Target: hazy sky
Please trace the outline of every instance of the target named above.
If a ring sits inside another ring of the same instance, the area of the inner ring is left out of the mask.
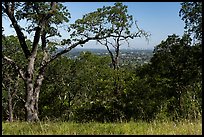
[[[152,34],[151,35],[151,36],[148,43],[144,38],[137,38],[133,40],[130,41],[130,47],[128,48],[139,49],[153,49],[156,45],[160,44],[161,41],[166,39],[169,35],[176,34],[180,36],[182,36],[184,31],[184,23],[179,16],[179,11],[181,7],[180,2],[123,2],[123,4],[128,6],[128,14],[133,15],[134,19],[137,20],[138,26],[142,29]],[[67,3],[63,3],[68,7],[68,9],[71,14],[70,24],[71,23],[72,23],[77,19],[82,18],[83,15],[87,13],[95,11],[97,8],[101,8],[104,6],[113,6],[115,2],[65,2]],[[4,19],[3,17],[2,24],[4,28],[5,26],[5,34],[8,35],[13,34],[15,31],[9,28],[9,21]],[[96,45],[96,42],[90,42],[86,44],[85,43],[84,48],[100,48],[104,46],[98,45],[100,44]],[[62,31],[63,38],[67,36],[65,31]],[[127,48],[126,44],[123,48]]]

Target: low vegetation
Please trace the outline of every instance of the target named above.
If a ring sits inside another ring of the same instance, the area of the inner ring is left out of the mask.
[[[149,122],[141,122],[143,121],[138,122],[116,123],[98,123],[94,122],[86,123],[61,122],[47,122],[35,123],[21,122],[7,123],[3,123],[3,134],[6,135],[201,135],[202,133],[202,123],[201,119],[196,121],[191,121],[169,122],[171,121],[165,122],[158,122],[156,121],[148,123]]]

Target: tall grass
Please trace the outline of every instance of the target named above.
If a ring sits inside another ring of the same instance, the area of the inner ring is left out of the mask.
[[[3,134],[6,135],[61,135],[114,135],[167,135],[201,135],[202,133],[202,121],[200,120],[195,120],[197,121],[193,121],[171,122],[160,122],[156,121],[148,123],[146,122],[138,122],[116,123],[97,123],[93,122],[89,123],[84,123],[62,122],[42,122],[36,123],[18,122],[8,123],[4,122],[2,123],[3,129]]]

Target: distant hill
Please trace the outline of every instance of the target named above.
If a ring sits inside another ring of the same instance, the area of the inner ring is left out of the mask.
[[[148,63],[153,55],[153,50],[149,49],[121,49],[120,52],[120,64],[123,65],[131,64],[133,65],[138,64],[136,65],[141,64]],[[94,54],[101,56],[109,56],[109,54],[107,50],[105,49],[94,49],[81,48],[77,48],[73,49],[69,52],[63,55],[68,57],[72,59],[73,59],[77,58],[80,54],[82,52],[86,52],[88,51]],[[63,49],[58,49],[58,52],[62,50]]]

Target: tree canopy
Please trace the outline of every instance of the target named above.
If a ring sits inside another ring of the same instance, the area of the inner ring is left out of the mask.
[[[188,33],[193,34],[196,39],[200,41],[202,40],[202,2],[185,2],[181,3],[181,5],[182,6],[180,11],[179,12],[179,16],[183,18],[182,19],[185,23],[185,27],[184,27]]]

